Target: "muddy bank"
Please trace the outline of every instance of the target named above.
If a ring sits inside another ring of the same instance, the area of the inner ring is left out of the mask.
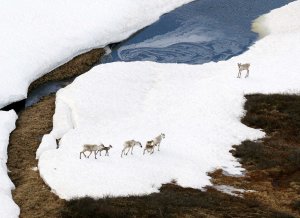
[[[52,193],[48,187],[44,183],[40,177],[38,172],[33,169],[37,166],[38,162],[35,158],[36,151],[41,141],[43,135],[49,133],[52,129],[52,118],[55,111],[55,94],[45,97],[36,104],[21,111],[18,115],[19,117],[16,123],[16,129],[10,134],[10,141],[8,149],[8,161],[7,166],[10,171],[9,175],[16,187],[13,193],[13,199],[19,206],[21,210],[20,217],[60,217],[61,211],[65,202]],[[99,62],[105,52],[102,48],[92,50],[76,57],[69,62],[52,71],[44,76],[33,82],[29,88],[29,92],[41,85],[50,81],[55,81],[72,78],[86,72]],[[22,102],[16,104],[25,107]]]
[[[32,83],[29,87],[28,92],[29,93],[34,89],[47,82],[54,81],[58,81],[67,79],[78,76],[81,74],[86,72],[99,62],[101,58],[105,54],[105,50],[102,48],[97,48],[99,49],[94,49],[86,53],[80,55],[63,65],[46,74]]]
[[[48,73],[36,80],[29,86],[28,91],[28,98],[17,102],[12,103],[2,108],[1,110],[8,111],[14,109],[18,113],[26,107],[36,103],[43,96],[47,96],[52,93],[54,93],[60,88],[64,87],[69,83],[76,77],[88,71],[94,66],[99,63],[101,59],[105,54],[105,49],[101,48],[97,48],[99,49],[94,49],[86,53],[80,55],[74,58],[68,62]],[[54,88],[50,86],[50,84],[60,86],[59,88]],[[64,84],[63,86],[58,84]]]
[[[16,128],[12,133],[10,137],[10,142],[8,152],[9,159],[7,165],[10,171],[9,176],[17,188],[13,191],[13,198],[16,203],[21,209],[20,217],[59,217],[61,208],[64,206],[64,201],[61,200],[54,194],[50,190],[44,183],[40,177],[38,171],[33,171],[34,167],[37,167],[38,162],[35,158],[35,154],[43,135],[51,131],[52,127],[52,118],[55,108],[55,97],[54,95],[46,97],[33,107],[31,107],[19,113],[19,117],[16,124]]]

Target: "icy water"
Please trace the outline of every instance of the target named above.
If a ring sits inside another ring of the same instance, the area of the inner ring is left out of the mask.
[[[25,107],[28,107],[36,103],[44,96],[48,96],[49,94],[57,92],[60,89],[72,83],[75,78],[73,78],[71,79],[59,81],[54,81],[48,82],[37,88],[32,91],[27,98],[25,102]]]
[[[161,17],[159,21],[144,29],[133,36],[129,39],[112,48],[112,53],[103,60],[103,63],[118,61],[153,61],[163,63],[177,63],[200,64],[213,61],[225,60],[244,52],[257,38],[257,34],[251,31],[251,24],[253,20],[275,8],[285,5],[291,1],[285,0],[198,0],[183,6]]]
[[[143,29],[125,41],[111,46],[112,53],[104,57],[101,63],[106,63],[118,61],[154,61],[162,63],[177,63],[202,64],[207,62],[225,60],[244,52],[254,43],[257,38],[257,34],[251,31],[251,25],[252,21],[261,15],[267,13],[271,10],[282,6],[290,2],[290,0],[197,0],[173,11],[163,16],[155,23]],[[30,106],[39,101],[40,98],[56,92],[58,89],[62,88],[73,80],[68,81],[61,81],[48,83],[31,92],[26,100],[26,107]]]

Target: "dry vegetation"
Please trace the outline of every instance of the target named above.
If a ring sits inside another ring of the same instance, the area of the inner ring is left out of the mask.
[[[58,197],[51,192],[47,185],[44,184],[37,171],[33,171],[32,168],[37,166],[38,162],[35,158],[35,153],[43,135],[51,131],[52,127],[52,117],[54,113],[55,97],[53,96],[49,96],[44,99],[33,107],[31,107],[23,111],[19,114],[19,118],[16,123],[17,127],[10,136],[8,168],[10,169],[11,173],[9,175],[16,187],[16,188],[13,194],[14,201],[21,207],[21,217],[60,217],[60,210],[64,205],[64,201],[59,199]]]
[[[173,184],[167,184],[162,186],[159,193],[142,196],[136,196],[112,198],[108,197],[103,199],[95,200],[89,198],[85,198],[74,200],[67,202],[62,214],[63,217],[106,217],[110,218],[117,217],[261,217],[284,218],[293,217],[288,214],[276,211],[262,205],[259,201],[240,198],[231,196],[217,191],[211,188],[204,192],[194,189],[182,188]]]
[[[252,95],[246,96],[247,100],[245,107],[247,114],[242,120],[243,123],[251,127],[263,129],[267,134],[265,138],[255,142],[249,141],[245,141],[240,145],[233,146],[235,149],[231,151],[234,156],[240,159],[240,161],[247,172],[245,177],[235,178],[223,175],[220,170],[212,173],[214,184],[227,184],[239,188],[257,191],[246,194],[246,199],[254,199],[262,203],[275,210],[281,211],[292,214],[297,217],[300,217],[300,96],[292,95]]]
[[[51,95],[43,99],[33,106],[22,110],[18,115],[19,117],[16,124],[16,129],[11,133],[8,151],[9,160],[7,164],[10,171],[10,177],[17,188],[13,193],[13,197],[15,201],[21,208],[21,217],[60,217],[61,211],[65,202],[52,193],[47,185],[44,184],[37,171],[33,171],[32,168],[37,166],[38,162],[35,158],[35,154],[43,135],[49,133],[52,129],[52,119],[55,108],[55,96]],[[77,76],[89,70],[95,64],[99,62],[101,57],[104,53],[104,49],[95,49],[84,54],[80,55],[72,60],[49,73],[32,83],[28,90],[31,90],[46,82],[51,81],[60,80]],[[18,103],[12,104],[17,110],[24,105],[24,100]],[[5,108],[10,109],[12,105]]]
[[[63,65],[46,74],[33,82],[30,86],[29,88],[29,92],[41,85],[47,82],[52,81],[58,81],[71,78],[79,75],[88,71],[93,66],[100,61],[101,57],[103,56],[105,52],[103,48],[97,48],[99,49],[94,49],[86,53],[80,55]]]

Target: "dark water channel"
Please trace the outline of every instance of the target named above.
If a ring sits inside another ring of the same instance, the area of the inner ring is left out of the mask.
[[[221,60],[225,60],[244,52],[254,43],[258,35],[250,30],[252,21],[261,15],[267,13],[271,10],[282,6],[292,1],[290,0],[197,0],[173,11],[163,16],[155,23],[143,29],[126,40],[120,43],[111,45],[111,53],[103,58],[101,63],[106,63],[118,61],[153,61],[163,63],[177,63],[200,64],[206,63],[212,61],[216,62]],[[70,83],[73,79],[69,81],[61,81],[48,83],[31,92],[25,102],[26,107],[35,104],[42,97],[54,92]]]
[[[177,63],[200,64],[213,61],[225,60],[242,53],[257,39],[257,34],[251,31],[251,24],[253,20],[275,8],[277,8],[291,2],[287,0],[198,0],[183,6],[161,17],[159,21],[144,29],[120,44],[112,47],[112,53],[104,59],[103,63],[118,61],[153,61],[163,63]]]

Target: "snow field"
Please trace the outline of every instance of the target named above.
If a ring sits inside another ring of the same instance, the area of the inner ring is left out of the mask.
[[[76,114],[71,122],[76,127],[63,135],[60,148],[44,152],[40,158],[39,167],[43,179],[47,170],[47,183],[59,187],[53,191],[63,198],[90,196],[97,197],[110,194],[115,195],[140,194],[155,192],[161,184],[176,179],[180,185],[199,188],[209,184],[209,178],[205,173],[216,167],[223,167],[233,173],[240,173],[239,163],[234,159],[228,151],[232,144],[240,142],[242,138],[238,135],[246,135],[251,139],[263,136],[262,132],[248,128],[240,123],[238,118],[233,120],[225,115],[236,117],[235,110],[231,110],[233,105],[238,110],[244,101],[240,93],[234,93],[234,89],[226,89],[220,94],[218,90],[209,88],[214,83],[211,79],[196,80],[192,71],[182,74],[194,67],[178,66],[176,72],[168,72],[173,65],[164,68],[160,64],[138,62],[134,63],[118,63],[104,65],[101,69],[95,68],[79,84],[76,80],[70,88],[74,85],[74,89],[66,89],[58,94],[57,105],[62,101],[64,106],[71,99],[72,114]],[[151,156],[147,155],[143,156],[141,147],[134,147],[134,156],[130,155],[121,159],[120,155],[124,141],[132,139],[140,140],[144,144],[162,132],[166,133],[166,138],[162,141],[161,152],[156,152]],[[110,152],[110,157],[102,157],[95,161],[92,153],[90,159],[79,160],[79,154],[84,143],[101,143],[107,145],[111,143],[113,147]],[[55,141],[47,134],[43,145],[56,147]],[[60,138],[60,128],[54,129],[50,135]],[[54,122],[59,126],[64,126],[60,118]],[[93,189],[94,184],[101,184],[99,188]],[[86,91],[84,96],[79,92],[83,89]],[[207,95],[193,95],[197,93],[207,93]],[[240,132],[236,136],[236,128]],[[65,186],[66,181],[72,183]],[[69,181],[82,181],[73,183]],[[94,100],[96,94],[98,100]],[[87,100],[88,104],[83,103]]]
[[[64,0],[42,1],[30,0],[25,2],[0,0],[0,25],[2,33],[0,37],[0,108],[1,108],[13,102],[26,98],[29,85],[35,80],[78,55],[94,48],[103,47],[111,43],[122,41],[138,30],[156,21],[161,15],[193,0],[171,0],[165,1],[155,0],[151,1],[141,0],[112,0],[108,1],[100,0],[79,1]],[[8,137],[13,128],[11,123],[15,121],[17,116],[10,112],[8,113],[0,111],[0,200],[0,217],[17,217],[19,213],[19,209],[16,204],[12,201],[10,191],[14,186],[8,178],[6,166]],[[53,138],[49,137],[45,137],[43,142],[49,140],[53,142]]]
[[[259,20],[261,29],[267,28],[269,34],[256,43],[246,53],[226,61],[201,65],[169,64],[161,64],[149,62],[119,62],[97,66],[87,73],[79,77],[71,84],[57,93],[56,106],[53,131],[44,138],[37,155],[39,159],[39,171],[43,179],[59,197],[66,199],[88,196],[98,198],[106,195],[121,196],[156,192],[161,184],[176,179],[179,185],[186,187],[201,188],[210,184],[207,172],[217,168],[221,168],[232,174],[241,174],[243,170],[238,162],[229,152],[233,145],[247,139],[254,140],[264,136],[264,132],[244,126],[240,120],[244,113],[243,107],[245,94],[256,93],[299,93],[300,85],[300,67],[299,58],[300,50],[297,46],[300,42],[300,27],[299,18],[300,0],[273,11]],[[123,142],[132,139],[140,140],[143,144],[163,131],[167,136],[162,142],[161,151],[150,155],[142,155],[142,149],[136,147],[133,155],[120,157]],[[84,143],[101,143],[114,145],[109,157],[94,158],[79,160],[79,154]],[[237,62],[251,62],[250,77],[246,79],[237,79]],[[60,148],[56,149],[55,139],[61,138]]]
[[[112,0],[108,1],[102,0],[91,0],[87,1],[71,0],[49,0],[43,1],[31,0],[24,2],[13,0],[9,1],[5,0],[0,0],[0,26],[3,34],[0,34],[0,78],[0,108],[1,108],[13,102],[26,98],[27,94],[27,90],[31,82],[61,65],[78,55],[94,48],[104,47],[110,43],[122,41],[138,30],[156,21],[161,15],[193,0],[170,0],[166,1],[156,0]]]
[[[15,128],[15,123],[17,116],[15,112],[12,110],[7,112],[5,111],[0,111],[0,168],[0,218],[11,218],[18,217],[20,212],[19,208],[12,199],[11,190],[15,188],[13,184],[9,178],[7,172],[6,161],[7,163],[7,148],[9,141],[9,135]]]

